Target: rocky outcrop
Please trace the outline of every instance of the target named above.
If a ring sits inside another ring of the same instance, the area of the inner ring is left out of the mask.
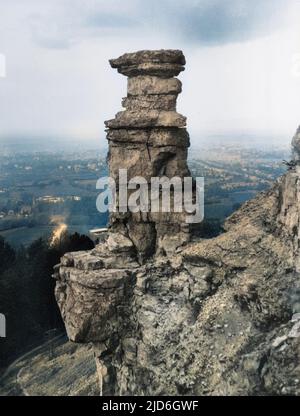
[[[181,51],[175,50],[162,50],[160,51],[143,51],[123,55],[110,61],[111,66],[118,69],[121,74],[128,76],[127,97],[123,99],[122,104],[125,110],[118,113],[114,119],[105,122],[107,129],[107,137],[109,144],[109,157],[108,157],[110,176],[115,179],[118,187],[118,177],[120,167],[127,170],[128,181],[137,176],[141,176],[146,179],[149,185],[152,177],[183,178],[190,175],[187,163],[187,149],[189,145],[189,136],[185,128],[186,118],[176,112],[176,99],[182,88],[181,82],[174,77],[184,70],[185,59]],[[189,241],[189,230],[185,222],[184,214],[171,213],[167,215],[162,212],[154,213],[150,212],[134,214],[130,212],[122,213],[118,212],[110,216],[110,232],[121,232],[132,240],[137,252],[139,260],[143,261],[158,251],[169,251],[169,247],[176,248]]]
[[[293,155],[293,159],[297,164],[300,160],[300,127],[299,127],[295,135],[292,140],[292,147]]]
[[[178,240],[177,232],[182,229],[182,224],[171,216],[169,223],[133,215],[112,217],[108,239],[90,252],[69,253],[63,257],[57,277],[56,294],[70,339],[77,342],[93,342],[104,394],[123,395],[178,395],[247,395],[300,394],[300,332],[299,233],[299,188],[300,168],[296,159],[286,174],[275,183],[273,187],[245,204],[226,221],[224,233],[213,239],[200,239],[187,243],[187,239]],[[177,74],[184,64],[184,59],[179,51],[155,52],[144,51],[134,54],[125,54],[110,64],[129,77],[130,93],[125,100],[128,110],[107,125],[110,145],[110,169],[112,176],[118,165],[132,169],[132,176],[142,172],[149,176],[163,168],[165,173],[176,171],[182,175],[187,173],[186,158],[187,134],[180,121],[160,126],[162,118],[153,115],[157,108],[172,113],[169,119],[183,120],[174,113],[174,99],[166,96],[179,93],[178,83],[169,77]],[[149,152],[154,156],[147,159],[142,152]],[[148,106],[151,110],[144,113],[141,109]],[[139,122],[134,126],[135,112]],[[160,94],[165,88],[166,94]]]

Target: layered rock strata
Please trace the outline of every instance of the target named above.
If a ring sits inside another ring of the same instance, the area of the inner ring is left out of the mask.
[[[127,97],[123,99],[122,104],[125,110],[118,113],[113,120],[106,121],[107,130],[107,138],[109,142],[109,168],[110,176],[115,179],[118,188],[118,179],[120,167],[127,170],[127,177],[129,181],[136,176],[141,176],[146,179],[150,189],[150,182],[152,177],[183,178],[191,175],[187,165],[187,149],[189,145],[189,137],[186,127],[186,118],[176,112],[176,99],[182,88],[181,83],[175,76],[184,70],[185,59],[181,51],[175,50],[162,50],[160,51],[143,51],[123,55],[119,58],[110,61],[111,66],[118,69],[119,73],[128,76]],[[160,212],[115,213],[110,216],[110,230],[120,232],[128,236],[133,242],[139,257],[142,261],[158,251],[172,252],[189,240],[189,228],[186,223],[184,213],[176,213],[171,205],[171,212],[166,213]]]
[[[189,241],[190,233],[185,212],[177,213],[171,205],[171,212],[123,212],[117,201],[117,212],[110,213],[108,235],[106,240],[89,252],[68,253],[63,257],[57,275],[56,296],[65,322],[68,335],[71,340],[77,342],[93,342],[96,352],[98,369],[105,379],[104,392],[110,391],[112,382],[116,376],[112,357],[119,345],[123,333],[134,330],[130,323],[129,311],[139,267],[154,255],[171,255]],[[187,119],[176,112],[176,99],[182,88],[181,82],[175,76],[184,70],[185,59],[181,51],[173,50],[143,51],[124,55],[117,59],[110,61],[111,66],[128,77],[128,95],[123,100],[124,111],[118,113],[114,119],[106,122],[109,149],[108,156],[109,174],[116,182],[117,192],[119,188],[119,169],[126,169],[127,182],[137,176],[142,176],[150,187],[151,177],[182,178],[190,175],[187,163],[187,150],[189,146],[189,136],[185,127]]]
[[[106,241],[89,252],[70,253],[64,256],[57,276],[56,295],[70,339],[77,342],[93,342],[103,394],[130,395],[257,395],[300,394],[300,288],[299,277],[300,215],[300,167],[296,156],[287,173],[276,182],[273,187],[245,204],[226,221],[224,233],[212,239],[200,239],[182,246],[175,244],[166,256],[164,251],[156,250],[156,255],[140,264],[136,248],[143,240],[131,238],[132,232],[146,236],[148,221],[138,221],[134,217],[111,219],[111,230]],[[158,143],[159,137],[164,144],[161,148],[167,148],[175,136],[177,141],[186,143],[185,129],[174,126],[170,128],[119,128],[119,122],[109,122],[110,168],[113,173],[114,151],[118,152],[119,162],[128,166],[133,155],[137,163],[131,166],[134,174],[153,169],[153,164],[143,165],[143,158],[139,156],[147,143]],[[138,79],[147,75],[150,84],[163,81],[180,69],[184,62],[179,52],[158,53],[143,52],[133,55],[125,55],[112,63],[120,72]],[[167,172],[186,160],[179,155],[186,150],[185,146],[174,146],[173,159],[164,158],[163,165]],[[134,111],[136,103],[157,102],[141,94],[143,101],[129,95],[130,111]],[[170,247],[169,223],[154,222],[154,230],[159,226],[161,234],[165,233]],[[131,155],[121,158],[121,153],[129,146],[137,146]],[[299,129],[293,141],[293,152],[298,152]],[[162,59],[167,61],[169,68],[160,73]],[[155,154],[161,147],[148,146]],[[130,120],[128,116],[120,116],[118,120]],[[172,106],[172,100],[167,99],[167,106]],[[152,89],[157,92],[161,87],[156,86]],[[146,73],[139,76],[142,67]],[[153,230],[153,242],[157,238]]]

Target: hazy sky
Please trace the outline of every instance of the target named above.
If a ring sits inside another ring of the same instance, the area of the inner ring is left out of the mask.
[[[300,122],[300,1],[295,0],[73,0],[0,0],[0,53],[6,56],[6,78],[0,78],[0,136],[22,135],[72,137],[87,139],[100,137],[104,141],[104,120],[111,118],[121,109],[121,99],[126,93],[126,79],[108,66],[108,59],[117,57],[124,52],[146,49],[174,48],[183,50],[187,61],[186,70],[180,77],[183,82],[183,91],[178,101],[178,111],[187,116],[189,130],[194,139],[204,132],[268,132],[291,136]]]

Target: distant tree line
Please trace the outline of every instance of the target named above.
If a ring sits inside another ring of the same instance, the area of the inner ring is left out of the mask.
[[[27,248],[14,249],[0,236],[0,312],[6,316],[6,338],[0,338],[0,368],[5,366],[17,356],[21,354],[32,345],[43,343],[45,331],[55,328],[63,332],[64,326],[54,296],[55,281],[52,277],[54,265],[59,263],[61,256],[65,253],[71,251],[87,250],[94,247],[93,242],[86,236],[76,233],[71,235],[64,233],[55,246],[50,247],[48,242],[42,239],[38,239]]]

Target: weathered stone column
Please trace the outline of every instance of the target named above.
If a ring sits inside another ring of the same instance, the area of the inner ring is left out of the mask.
[[[135,316],[138,304],[135,300],[135,291],[140,292],[146,284],[147,259],[156,254],[161,254],[168,264],[168,260],[164,254],[173,255],[178,247],[189,241],[189,231],[185,212],[176,213],[174,209],[170,212],[115,212],[110,214],[110,223],[107,238],[90,251],[84,252],[68,253],[63,256],[54,276],[57,280],[55,294],[65,324],[69,339],[78,343],[93,343],[102,394],[114,394],[122,389],[123,384],[123,372],[127,370],[127,362],[131,363],[136,359],[138,322]],[[187,164],[187,149],[189,145],[189,137],[185,127],[186,119],[176,112],[176,99],[181,90],[181,82],[175,78],[184,68],[185,59],[181,51],[174,50],[144,51],[124,55],[117,59],[111,61],[111,65],[124,75],[128,75],[128,96],[122,101],[126,110],[117,114],[115,119],[106,122],[109,145],[109,170],[118,187],[119,169],[127,169],[127,177],[128,181],[136,176],[144,177],[148,187],[152,177],[167,178],[190,176]],[[153,274],[163,277],[168,273],[160,272],[156,273],[156,268]]]
[[[122,106],[126,109],[116,114],[115,118],[106,122],[109,145],[109,166],[110,176],[114,178],[118,185],[118,174],[120,168],[127,169],[128,181],[137,175],[145,178],[150,186],[151,177],[183,178],[190,175],[187,163],[187,149],[189,145],[189,136],[185,127],[186,123],[186,118],[176,112],[176,99],[182,88],[181,82],[175,76],[184,70],[185,60],[183,53],[178,50],[159,50],[157,51],[143,51],[125,54],[118,58],[110,60],[111,67],[118,68],[118,72],[128,77],[127,97],[123,98]],[[140,259],[144,260],[156,252],[172,253],[189,239],[189,233],[184,214],[175,212],[172,207],[172,212],[165,213],[161,212],[115,213],[110,216],[110,224],[112,232],[116,231],[127,234],[137,249]]]

